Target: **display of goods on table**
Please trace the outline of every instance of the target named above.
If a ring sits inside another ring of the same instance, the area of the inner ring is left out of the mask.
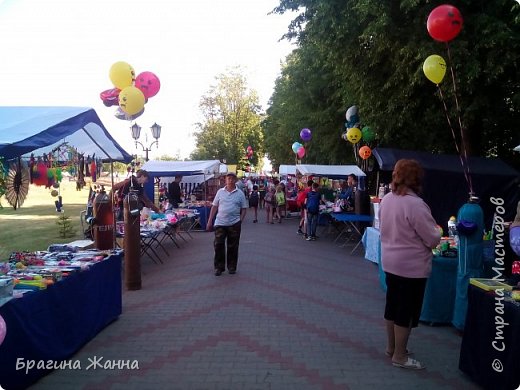
[[[48,251],[24,252],[12,252],[7,262],[0,262],[0,306],[12,298],[20,298],[27,292],[45,289],[51,285],[74,273],[88,270],[90,266],[105,259],[112,254],[112,251],[87,250],[79,251],[66,245],[51,245]]]
[[[432,250],[433,254],[437,256],[457,258],[458,254],[458,241],[453,237],[441,237],[441,240],[437,247]]]
[[[192,202],[188,202],[184,205],[187,207],[210,207],[212,206],[212,202],[208,201],[190,201]]]

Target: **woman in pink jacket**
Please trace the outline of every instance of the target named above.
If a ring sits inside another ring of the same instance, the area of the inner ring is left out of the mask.
[[[436,223],[427,204],[419,196],[423,174],[422,168],[417,161],[402,159],[397,162],[392,175],[391,192],[382,199],[380,206],[380,223],[382,267],[385,272],[387,288],[385,312],[384,316],[387,330],[387,345],[386,354],[391,357],[393,366],[410,369],[424,369],[424,365],[418,361],[409,357],[410,352],[406,349],[411,329],[418,326],[426,283],[431,272],[432,262],[432,248],[436,247],[440,241],[440,234],[436,227]]]

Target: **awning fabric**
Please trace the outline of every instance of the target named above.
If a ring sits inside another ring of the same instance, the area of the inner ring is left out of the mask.
[[[146,170],[150,175],[155,177],[172,176],[180,176],[203,175],[218,174],[220,169],[220,161],[216,160],[188,161],[173,161],[151,160],[142,165],[142,169]]]
[[[86,107],[53,107],[1,106],[0,111],[0,156],[7,160],[33,153],[37,156],[47,153],[62,145],[73,147],[86,156],[94,156],[106,160],[128,162],[132,160],[132,156],[121,147],[110,134],[101,121],[94,109]]]
[[[296,166],[296,170],[302,174],[307,176],[311,175],[322,176],[334,179],[346,179],[349,174],[353,174],[359,177],[363,177],[367,175],[356,165],[314,165],[300,164]]]
[[[284,176],[291,175],[295,175],[296,173],[296,166],[294,165],[280,165],[279,170],[279,175]]]

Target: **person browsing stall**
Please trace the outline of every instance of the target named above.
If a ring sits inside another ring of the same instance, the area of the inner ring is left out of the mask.
[[[140,203],[140,209],[144,206],[149,208],[158,213],[161,210],[146,196],[143,186],[149,181],[149,175],[147,171],[140,169],[135,174],[124,180],[118,183],[114,184],[109,194],[110,197],[115,196],[114,204],[119,205],[119,211],[117,217],[116,215],[117,220],[123,220],[123,199],[133,190],[136,192]]]
[[[246,215],[248,204],[244,192],[236,187],[237,177],[235,173],[230,172],[226,176],[225,186],[217,191],[211,209],[206,229],[210,231],[214,228],[215,232],[214,245],[214,271],[216,276],[220,276],[226,268],[226,260],[229,274],[235,274],[237,269],[239,246],[241,231],[241,225]]]
[[[182,203],[182,191],[180,185],[181,179],[182,181],[182,176],[175,176],[175,177],[174,181],[168,184],[167,195],[169,203],[173,208],[178,208],[180,203]]]
[[[357,186],[357,177],[353,174],[349,174],[347,177],[347,181],[345,185],[340,193],[339,198],[344,201],[344,208],[347,210],[353,210],[355,202],[354,195],[354,190]]]
[[[423,170],[416,160],[401,159],[396,163],[392,176],[392,191],[381,200],[380,208],[381,261],[386,277],[387,290],[384,317],[386,326],[387,340],[386,355],[391,357],[393,366],[408,369],[424,369],[425,365],[409,356],[410,352],[407,348],[408,340],[412,329],[418,326],[426,284],[432,268],[432,249],[438,245],[441,237],[429,207],[419,196],[422,184]]]

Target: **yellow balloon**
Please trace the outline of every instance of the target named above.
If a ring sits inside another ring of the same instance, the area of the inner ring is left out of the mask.
[[[439,84],[443,79],[445,75],[446,71],[446,62],[441,56],[437,55],[430,55],[425,61],[423,65],[423,71],[426,77],[435,84]]]
[[[347,137],[348,141],[354,144],[358,143],[361,139],[362,137],[362,133],[360,129],[355,127],[348,129],[347,133]]]
[[[134,115],[140,112],[144,107],[145,101],[145,97],[141,90],[133,86],[128,86],[120,91],[119,96],[119,105],[122,110],[129,115]]]
[[[135,72],[132,66],[127,63],[123,61],[120,61],[115,63],[110,67],[109,76],[111,81],[115,87],[122,90],[124,88],[132,85],[135,80]]]

